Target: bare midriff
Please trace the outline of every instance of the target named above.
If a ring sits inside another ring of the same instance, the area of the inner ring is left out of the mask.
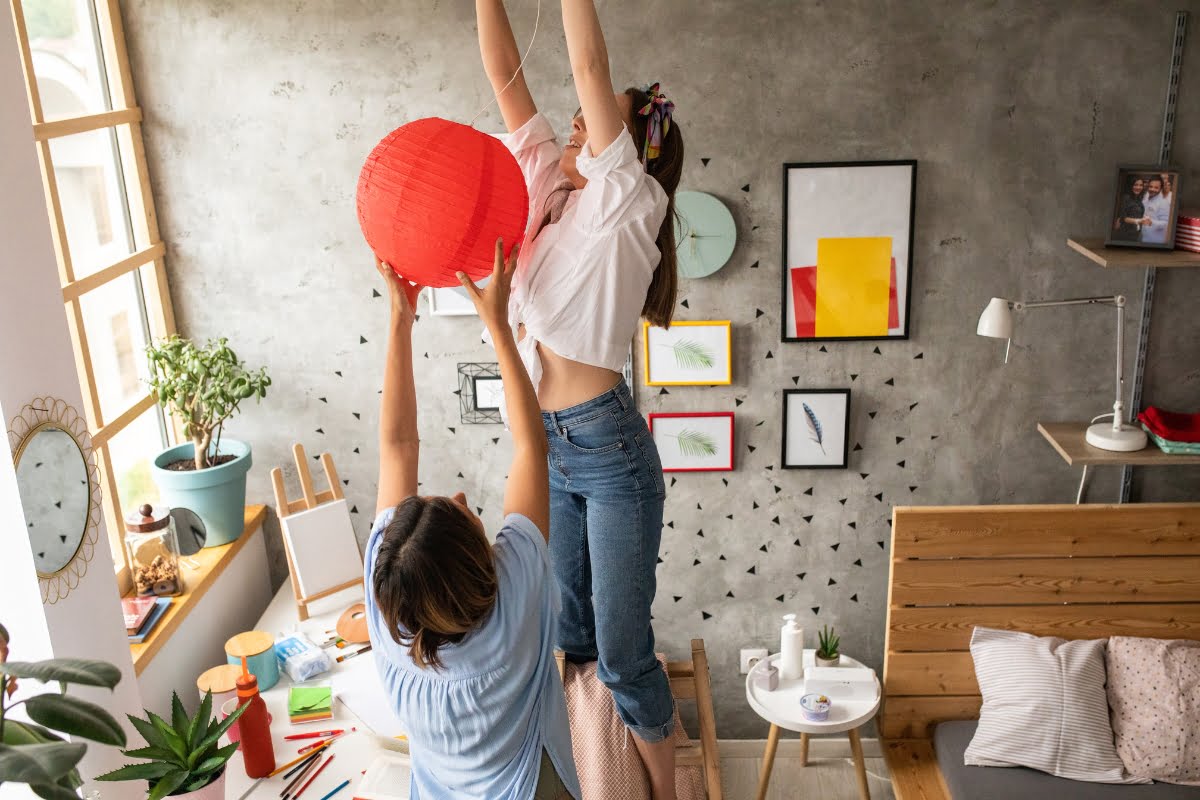
[[[540,342],[537,348],[542,367],[542,376],[539,386],[535,387],[541,408],[545,411],[558,411],[582,404],[614,388],[621,379],[620,373],[606,368],[585,364],[561,356]],[[523,324],[518,330],[518,338],[523,340],[525,332]]]

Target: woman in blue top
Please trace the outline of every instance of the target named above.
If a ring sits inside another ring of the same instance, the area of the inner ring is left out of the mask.
[[[515,447],[504,497],[504,523],[493,546],[462,493],[450,497],[417,495],[418,441],[411,336],[417,287],[400,280],[387,265],[376,264],[388,284],[392,310],[381,407],[378,515],[367,545],[365,568],[367,620],[377,668],[410,743],[413,762],[412,798],[424,800],[565,800],[580,797],[563,690],[552,651],[559,605],[548,555],[549,503],[545,435],[536,398],[505,317],[517,248],[506,265],[499,241],[491,283],[482,291],[460,274],[495,342]]]

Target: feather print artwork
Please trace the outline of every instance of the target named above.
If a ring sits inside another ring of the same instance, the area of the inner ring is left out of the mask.
[[[825,454],[823,443],[823,432],[821,423],[809,405],[802,402],[804,412],[810,439],[818,444],[823,454]]]

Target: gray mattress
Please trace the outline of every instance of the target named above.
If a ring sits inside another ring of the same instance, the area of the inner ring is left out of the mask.
[[[965,766],[963,760],[965,751],[973,736],[977,725],[977,721],[955,721],[938,724],[934,735],[934,746],[939,766],[953,800],[1039,800],[1044,797],[1058,800],[1200,800],[1200,788],[1162,783],[1130,785],[1103,784],[1062,779],[1024,767],[1008,768]]]

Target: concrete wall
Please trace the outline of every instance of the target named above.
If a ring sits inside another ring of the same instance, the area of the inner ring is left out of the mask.
[[[4,429],[35,398],[50,396],[62,399],[83,414],[83,405],[64,309],[13,24],[7,14],[0,22],[0,148],[0,294],[0,416]],[[76,587],[54,604],[42,604],[28,532],[25,505],[34,506],[40,499],[19,494],[7,434],[0,443],[0,619],[13,637],[12,660],[33,661],[51,657],[104,659],[121,668],[123,679],[114,691],[75,686],[70,693],[103,705],[122,723],[132,742],[136,735],[125,719],[126,713],[140,713],[141,708],[103,520],[99,522],[93,559]],[[85,780],[121,766],[125,762],[117,748],[90,743],[79,769]],[[145,794],[145,788],[131,783],[106,784],[103,797],[123,800]],[[3,797],[25,797],[33,794],[24,786],[6,784],[0,791]],[[42,690],[43,685],[31,680],[20,682],[23,695]]]
[[[1087,419],[1108,409],[1114,322],[1109,311],[1069,308],[1021,318],[1012,364],[1002,366],[1002,343],[974,336],[975,319],[991,295],[1034,298],[1126,292],[1136,310],[1142,274],[1100,270],[1065,248],[1067,233],[1101,231],[1117,163],[1156,159],[1174,13],[1198,2],[770,2],[609,0],[600,5],[617,83],[660,80],[676,102],[689,153],[682,186],[715,193],[733,209],[741,239],[731,263],[713,278],[682,283],[680,318],[734,321],[735,381],[729,388],[637,390],[642,411],[735,410],[739,443],[735,473],[680,476],[671,481],[655,617],[662,648],[681,654],[692,636],[705,637],[714,672],[721,737],[761,737],[766,726],[745,707],[735,662],[740,645],[777,646],[779,613],[798,611],[805,626],[837,624],[846,650],[878,667],[882,654],[889,512],[893,504],[1070,502],[1077,477],[1037,435],[1037,420]],[[256,446],[251,498],[270,501],[266,466],[289,463],[292,441],[335,453],[363,537],[374,505],[377,407],[387,309],[355,219],[354,188],[363,158],[380,137],[404,122],[431,114],[467,121],[490,97],[477,57],[471,3],[403,0],[388,3],[132,0],[123,5],[180,328],[191,336],[227,335],[251,365],[267,364],[276,382],[266,403],[249,410],[230,427]],[[918,158],[919,162],[911,341],[818,345],[779,343],[782,162]],[[494,523],[508,456],[503,429],[459,423],[456,363],[489,360],[476,318],[426,317],[416,327],[426,489],[438,493],[462,488]],[[853,388],[852,440],[861,445],[846,472],[780,471],[781,390],[795,386]],[[1198,272],[1161,273],[1146,398],[1169,407],[1200,407]],[[561,131],[576,107],[556,3],[544,0],[541,31],[526,69],[538,101]],[[1193,205],[1200,148],[1200,64],[1194,50],[1185,64],[1175,150]],[[1137,487],[1142,499],[1196,499],[1198,472],[1148,471]],[[512,2],[519,41],[529,40],[535,3]],[[1111,499],[1117,476],[1098,475],[1092,497]],[[276,581],[283,575],[277,540],[271,541]],[[501,128],[494,112],[478,123],[484,131]]]

